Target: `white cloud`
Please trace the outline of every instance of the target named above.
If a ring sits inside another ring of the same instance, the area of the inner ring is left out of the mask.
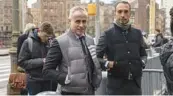
[[[28,0],[27,4],[30,9],[32,7],[30,6],[38,0]]]

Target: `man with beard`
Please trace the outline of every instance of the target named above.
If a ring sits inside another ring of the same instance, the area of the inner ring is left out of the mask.
[[[131,24],[129,19],[130,17],[130,13],[131,7],[129,3],[125,1],[121,1],[116,3],[115,8],[115,22],[113,23],[113,27],[110,28],[104,32],[103,33],[99,39],[99,41],[96,49],[97,55],[98,58],[103,69],[107,69],[108,70],[107,79],[107,93],[110,95],[140,95],[142,94],[141,89],[141,82],[142,70],[145,66],[146,60],[147,55],[144,47],[144,43],[141,31],[135,28],[131,27]],[[107,60],[106,60],[102,58],[106,55],[107,56]]]

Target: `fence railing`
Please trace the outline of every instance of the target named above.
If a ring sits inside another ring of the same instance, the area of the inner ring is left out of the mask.
[[[166,82],[163,74],[163,70],[159,69],[145,69],[144,71],[143,69],[142,84],[141,82],[142,91],[142,95],[162,95],[164,92],[166,88]],[[101,84],[99,88],[96,92],[96,95],[107,95],[106,90],[107,76],[107,72],[103,71],[105,72],[102,72],[102,80]]]
[[[162,69],[145,69],[144,71],[143,69],[142,84],[142,94],[145,95],[161,95],[165,92],[166,88],[166,81],[164,76],[163,71]]]

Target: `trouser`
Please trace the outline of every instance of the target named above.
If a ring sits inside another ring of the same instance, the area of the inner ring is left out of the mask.
[[[140,95],[142,94],[141,85],[141,78],[136,78],[132,80],[125,79],[112,77],[110,76],[108,76],[107,85],[107,94],[110,95]]]
[[[167,90],[169,95],[173,95],[173,84],[168,82],[169,81],[166,81],[167,85]]]
[[[51,91],[51,82],[49,81],[39,81],[41,80],[37,81],[33,80],[31,81],[27,81],[27,87],[29,95],[35,95],[41,92],[46,91]]]
[[[55,81],[51,81],[51,91],[56,91],[58,86],[58,83]]]
[[[81,95],[83,94],[79,93],[67,92],[62,91],[61,94],[62,95]]]
[[[94,90],[93,93],[89,94],[76,93],[72,92],[66,92],[62,91],[61,94],[62,95],[94,95],[95,94]]]
[[[28,93],[28,92],[27,88],[23,88],[25,89],[21,89],[20,95],[27,95]]]

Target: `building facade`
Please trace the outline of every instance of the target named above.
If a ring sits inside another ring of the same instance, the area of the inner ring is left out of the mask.
[[[165,32],[167,35],[171,35],[170,30],[170,19],[171,21],[169,12],[170,10],[173,6],[172,0],[161,0],[161,8],[165,8],[165,17],[166,15],[165,20],[166,18],[165,23]]]
[[[40,0],[41,6],[40,4],[41,8],[41,22],[47,21],[51,22],[54,27],[55,33],[60,33],[60,34],[64,32],[68,26],[69,25],[68,22],[68,17],[70,8],[72,8],[72,7],[80,4],[80,0]]]
[[[12,31],[12,0],[0,0],[0,48],[9,47],[10,47]]]
[[[135,1],[131,2],[131,6],[132,10],[130,11],[132,11],[131,20],[134,26],[139,29],[146,32],[149,32],[149,5],[150,1],[149,3],[150,0],[133,0]]]
[[[40,8],[40,0],[37,0],[36,2],[32,4],[32,8]]]
[[[41,22],[41,11],[40,10],[42,9],[38,8],[30,8],[31,15],[32,23],[34,23],[38,28],[40,26]]]
[[[151,5],[150,4],[150,0],[133,0],[135,1],[131,2],[131,9],[132,7],[131,13],[132,11],[131,18],[133,19],[130,19],[134,22],[132,22],[134,26],[142,31],[149,33],[147,34],[152,33],[156,33],[154,32],[150,32],[150,9]],[[156,1],[155,3],[155,9],[154,7],[155,11],[154,9],[155,14],[153,15],[155,16],[154,20],[155,18],[154,23],[155,23],[154,27],[155,25],[154,30],[156,29],[156,28],[161,30],[163,33],[165,29],[164,25],[165,23],[165,12],[163,7],[162,10],[159,6],[159,5]]]
[[[100,31],[103,32],[112,26],[112,24],[114,20],[114,14],[115,10],[113,9],[115,9],[113,5],[114,4],[106,4],[102,2],[100,2],[99,11],[99,17],[100,27]],[[88,19],[88,26],[87,30],[88,34],[89,34],[94,37],[95,35],[95,25],[96,21],[95,20],[95,16],[89,16]],[[87,5],[88,4],[84,3],[81,5],[87,9]]]
[[[156,29],[160,29],[160,30],[164,35],[165,33],[165,25],[166,15],[165,8],[161,8],[163,9],[158,9],[160,10],[156,11],[157,12],[156,23]]]
[[[12,11],[13,0],[0,0],[0,48],[7,48],[11,47],[12,33],[13,29],[12,31],[12,18],[13,14],[12,13],[13,9]],[[19,18],[20,26],[19,24],[20,30],[21,32],[22,30],[23,29],[26,18],[23,18],[26,16],[24,16],[26,12],[24,11],[27,10],[27,0],[20,0],[19,5],[19,9],[16,10],[19,10]]]

